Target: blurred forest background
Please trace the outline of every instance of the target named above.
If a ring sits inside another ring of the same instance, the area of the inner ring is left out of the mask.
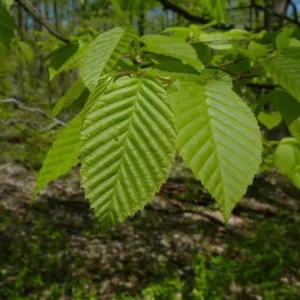
[[[81,107],[87,96],[84,92],[77,95],[76,104],[53,117],[51,110],[62,96],[68,97],[67,90],[78,78],[78,70],[71,67],[65,72],[59,71],[59,62],[55,60],[55,50],[66,43],[75,42],[73,50],[69,48],[65,55],[69,55],[93,40],[100,33],[117,26],[133,26],[141,35],[160,32],[169,27],[181,27],[195,24],[209,30],[213,27],[221,32],[234,28],[257,32],[265,30],[276,32],[286,25],[300,27],[300,0],[232,0],[227,2],[225,19],[219,24],[209,12],[203,1],[133,0],[81,0],[1,1],[14,17],[18,30],[9,52],[0,46],[0,274],[0,299],[277,299],[300,299],[300,192],[273,169],[268,169],[268,160],[273,160],[267,151],[286,131],[283,125],[271,130],[263,127],[264,133],[269,139],[265,146],[264,165],[245,197],[237,207],[228,223],[224,223],[216,205],[204,189],[185,168],[179,156],[166,184],[150,206],[124,223],[103,233],[82,193],[77,167],[67,176],[49,185],[32,204],[31,197],[36,175],[56,135]],[[253,99],[259,98],[269,87],[262,84],[259,88],[244,89],[243,93]]]

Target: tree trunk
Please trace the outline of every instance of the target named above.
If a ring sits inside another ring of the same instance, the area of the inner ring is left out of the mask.
[[[266,0],[266,8],[264,21],[265,25],[265,29],[270,30],[275,29],[284,25],[284,19],[277,16],[275,14],[286,16],[289,0]]]
[[[140,6],[140,10],[138,18],[138,29],[140,36],[143,36],[145,32],[145,16],[144,1],[141,1]]]
[[[60,28],[58,27],[60,27],[59,24],[60,26],[59,16],[57,2],[57,0],[54,0],[53,3],[54,15],[55,23],[55,27],[58,32]]]

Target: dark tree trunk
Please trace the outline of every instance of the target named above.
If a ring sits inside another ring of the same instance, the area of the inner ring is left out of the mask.
[[[55,27],[57,31],[59,31],[60,23],[58,10],[57,1],[58,0],[54,0],[53,3],[54,15],[55,23]]]
[[[284,25],[284,19],[277,16],[275,14],[284,16],[286,15],[289,2],[289,0],[266,0],[266,8],[264,20],[265,25],[265,29],[270,30],[275,29]]]
[[[144,35],[145,31],[145,16],[144,1],[141,1],[140,6],[140,10],[138,18],[138,29],[140,36]]]

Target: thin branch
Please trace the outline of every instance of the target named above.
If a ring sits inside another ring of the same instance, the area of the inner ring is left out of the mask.
[[[270,14],[278,18],[283,19],[291,23],[295,24],[299,26],[300,25],[297,8],[295,4],[290,0],[289,3],[289,5],[291,5],[293,10],[293,14],[294,18],[291,18],[285,15],[279,14],[273,11],[270,12]],[[242,10],[251,9],[253,8],[259,11],[267,12],[267,7],[253,3],[251,5],[241,6],[234,7],[226,9],[231,11],[234,10]]]
[[[70,43],[70,40],[69,40],[63,36],[52,27],[34,6],[27,0],[15,0],[18,5],[24,9],[39,23],[43,26],[55,37],[61,41],[65,43]]]
[[[145,76],[146,74],[142,72],[137,71],[133,71],[129,70],[130,71],[121,71],[116,73],[117,76],[129,76],[133,75],[140,76]],[[170,83],[174,81],[172,80],[164,77],[158,76],[156,76],[157,79],[161,81],[166,83]]]
[[[192,22],[203,24],[207,24],[212,22],[212,20],[201,16],[194,15],[187,11],[181,7],[173,3],[168,0],[158,0],[162,5],[165,11],[166,10],[170,10],[177,13],[179,15]],[[230,29],[234,27],[231,25],[215,25],[211,27],[214,27],[220,29]]]
[[[7,126],[12,125],[17,126],[19,124],[24,124],[30,127],[35,130],[39,130],[37,124],[36,126],[36,122],[33,122],[26,120],[11,118],[13,119],[5,120],[7,121],[0,120],[0,124],[6,125]]]
[[[294,19],[297,25],[300,25],[299,20],[298,12],[296,4],[291,0],[289,0],[288,3],[288,5],[291,5],[293,12]]]
[[[281,19],[283,19],[291,23],[295,24],[299,26],[299,23],[298,18],[296,19],[291,18],[285,15],[279,14],[273,11],[274,12],[270,12],[271,14],[272,15]],[[255,4],[251,7],[257,8],[255,9],[266,12],[268,10],[267,7],[262,6],[257,4]]]
[[[47,119],[51,120],[52,122],[51,124],[43,128],[40,128],[35,125],[35,123],[29,121],[13,119],[6,121],[6,125],[12,124],[23,123],[41,132],[45,132],[53,129],[57,126],[66,126],[66,123],[56,118],[54,118],[46,113],[42,110],[38,108],[34,108],[25,106],[22,102],[13,98],[10,98],[6,99],[0,100],[1,103],[8,104],[15,104],[20,110],[27,111],[33,113],[37,113],[46,118]]]

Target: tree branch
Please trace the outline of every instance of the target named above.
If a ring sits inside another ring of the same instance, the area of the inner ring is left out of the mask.
[[[285,15],[279,14],[273,11],[274,12],[270,12],[271,14],[272,15],[278,18],[283,19],[291,23],[295,24],[299,26],[300,24],[298,20],[298,18],[294,19],[289,17]],[[258,10],[266,12],[267,11],[267,7],[262,6],[257,4],[253,4],[255,5],[252,5],[252,7],[258,9]]]
[[[295,3],[291,0],[289,0],[288,3],[288,5],[291,5],[293,12],[294,19],[297,25],[299,26],[300,24],[298,14],[297,7]]]
[[[32,113],[36,113],[52,121],[53,122],[49,125],[43,128],[39,128],[36,124],[37,123],[25,120],[11,119],[5,122],[2,121],[1,123],[7,125],[13,124],[24,123],[37,130],[41,132],[45,132],[51,130],[57,126],[66,126],[66,123],[56,118],[52,117],[42,110],[38,108],[34,108],[25,106],[22,102],[17,100],[13,98],[8,98],[6,99],[0,100],[1,103],[8,104],[14,104],[21,110],[26,111]]]
[[[25,10],[39,23],[43,26],[55,37],[61,41],[65,43],[70,43],[70,40],[69,40],[56,31],[46,20],[34,6],[27,0],[15,0],[16,3]]]
[[[198,16],[194,15],[173,3],[168,0],[158,0],[162,5],[164,10],[170,10],[177,13],[179,15],[192,22],[203,24],[207,24],[213,21],[213,20],[205,18],[206,17]],[[220,29],[230,29],[234,27],[231,25],[215,25],[211,27],[214,27]]]

